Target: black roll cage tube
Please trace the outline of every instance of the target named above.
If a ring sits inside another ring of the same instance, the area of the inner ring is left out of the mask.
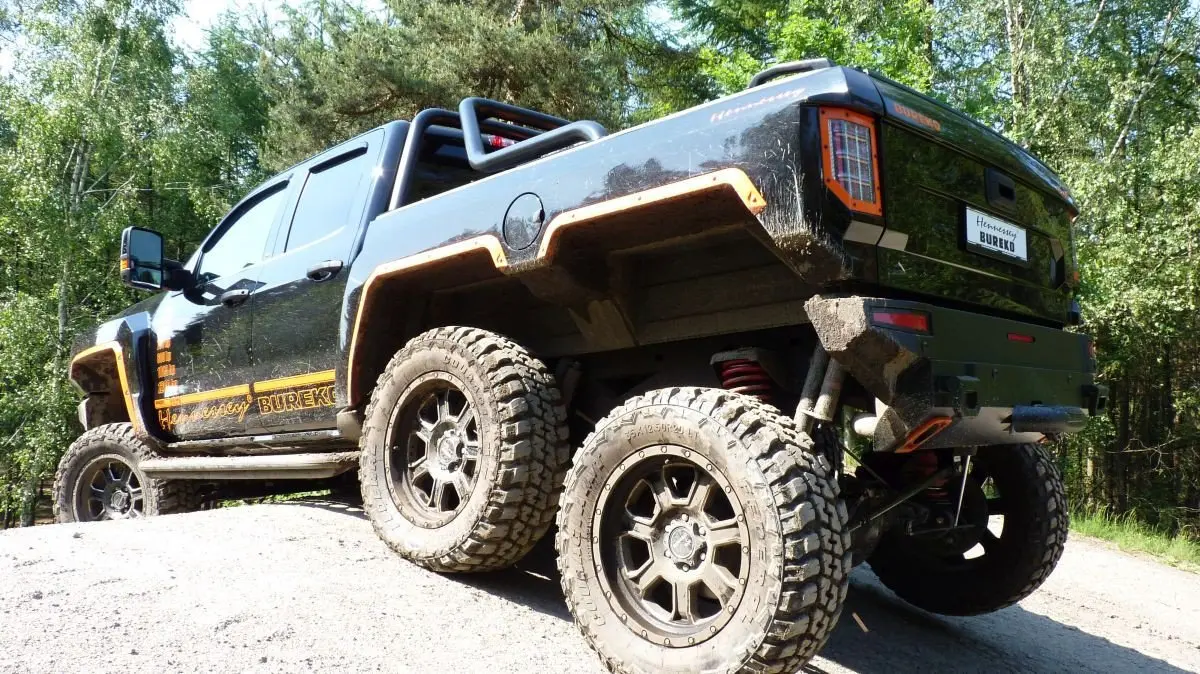
[[[432,128],[443,127],[461,130],[468,161],[472,169],[484,173],[499,172],[577,143],[596,140],[608,134],[602,125],[588,120],[574,122],[524,108],[486,99],[473,97],[462,100],[458,112],[435,108],[426,109],[417,114],[410,123],[401,156],[388,210],[394,210],[407,202],[425,137]],[[483,143],[483,132],[516,141],[513,145],[488,153]]]

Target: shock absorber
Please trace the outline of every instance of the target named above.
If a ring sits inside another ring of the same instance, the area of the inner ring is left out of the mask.
[[[773,380],[761,362],[755,349],[744,349],[742,350],[719,353],[713,356],[712,363],[715,367],[723,387],[727,390],[755,397],[768,404],[773,404],[775,385]]]

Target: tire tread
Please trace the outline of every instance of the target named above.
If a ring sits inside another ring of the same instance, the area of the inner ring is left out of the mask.
[[[527,554],[552,525],[569,458],[565,413],[555,379],[546,366],[517,343],[483,329],[467,327],[441,327],[418,335],[395,354],[376,382],[375,393],[388,388],[398,367],[416,352],[433,344],[452,344],[466,351],[484,370],[483,375],[498,402],[501,445],[496,484],[491,486],[483,515],[467,536],[451,547],[422,554],[396,546],[385,532],[389,520],[374,515],[370,519],[377,534],[402,556],[437,572],[479,572],[509,568]],[[394,508],[385,487],[373,480],[366,439],[384,431],[390,410],[381,410],[379,396],[374,393],[366,409],[359,472],[364,503],[372,505],[367,512],[382,513]]]
[[[745,642],[744,647],[721,672],[795,672],[821,649],[838,620],[848,587],[850,539],[845,529],[846,512],[826,460],[812,451],[812,440],[797,430],[794,421],[757,399],[718,389],[685,387],[655,390],[628,400],[599,422],[576,457],[563,492],[555,543],[564,594],[581,632],[610,671],[630,674],[643,671],[637,664],[625,661],[612,645],[603,643],[586,616],[593,594],[583,577],[589,571],[573,568],[564,561],[572,540],[567,533],[573,525],[567,520],[580,510],[581,491],[578,485],[582,472],[594,469],[599,446],[616,440],[616,434],[648,407],[667,406],[691,408],[723,423],[751,453],[754,464],[767,481],[776,511],[780,513],[784,555],[770,562],[779,566],[770,572],[782,579],[781,589],[763,633]]]

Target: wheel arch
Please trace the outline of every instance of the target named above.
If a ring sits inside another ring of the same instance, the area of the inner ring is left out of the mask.
[[[110,341],[93,346],[78,353],[71,361],[69,373],[70,379],[87,397],[84,401],[81,422],[89,429],[108,423],[129,422],[140,432],[142,426],[131,392],[123,347],[118,341]]]
[[[520,251],[507,246],[497,229],[377,265],[347,301],[346,388],[349,407],[361,408],[390,358],[411,338],[430,328],[451,325],[469,325],[500,333],[547,357],[630,347],[639,343],[632,298],[638,293],[623,280],[626,270],[614,259],[630,251],[663,250],[708,236],[737,231],[740,243],[757,250],[783,268],[764,241],[766,234],[757,218],[768,203],[749,176],[741,168],[725,168],[552,214],[535,243]],[[479,308],[493,309],[498,302],[514,307],[502,321]],[[651,341],[668,341],[657,325]]]

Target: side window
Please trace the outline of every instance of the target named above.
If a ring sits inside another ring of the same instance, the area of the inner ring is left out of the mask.
[[[426,141],[427,147],[423,147],[421,159],[415,169],[407,203],[413,203],[470,183],[484,176],[473,170],[467,161],[465,149],[460,145],[452,145],[448,143],[435,144]]]
[[[411,189],[408,202],[410,203],[431,197],[472,182],[483,176],[468,166],[459,166],[448,163],[421,162],[416,166],[413,185]]]
[[[203,253],[197,275],[203,281],[234,274],[247,266],[258,263],[262,260],[267,240],[287,194],[286,183],[282,183],[241,213],[226,228],[219,238]]]
[[[346,226],[358,195],[360,182],[370,168],[366,148],[339,157],[315,169],[309,174],[299,198],[284,250],[294,250],[332,234]]]

